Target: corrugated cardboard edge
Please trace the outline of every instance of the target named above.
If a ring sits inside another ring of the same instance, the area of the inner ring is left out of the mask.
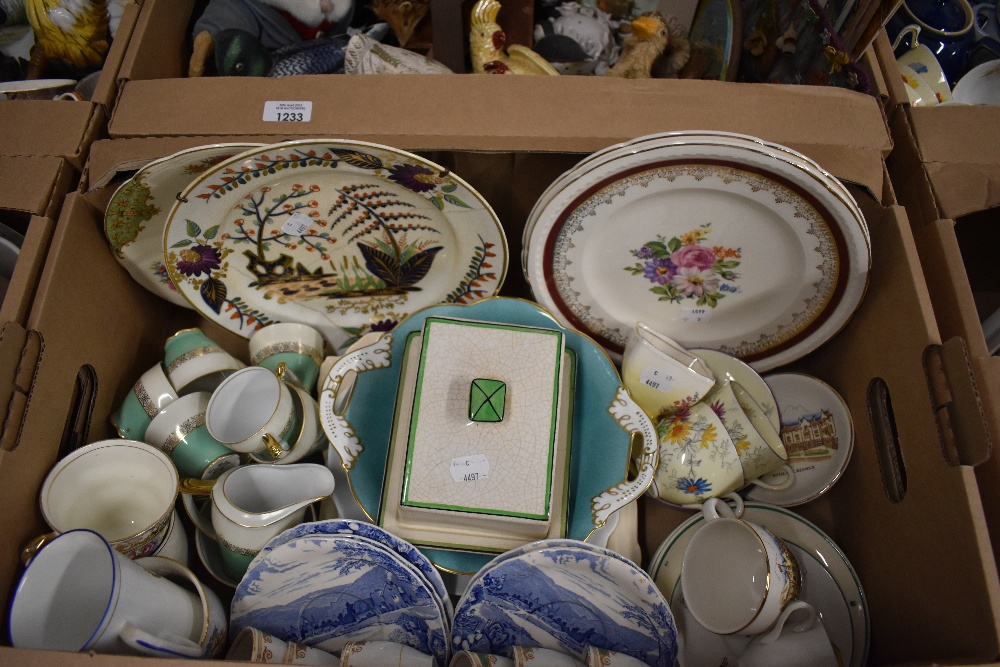
[[[0,173],[4,173],[4,187],[0,195],[0,209],[15,211],[57,219],[64,197],[75,185],[79,174],[66,159],[54,156],[38,157],[0,156]]]

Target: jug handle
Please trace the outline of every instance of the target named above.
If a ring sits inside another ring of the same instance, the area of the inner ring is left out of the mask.
[[[183,478],[178,485],[183,505],[188,516],[198,529],[211,539],[218,540],[210,519],[205,519],[195,502],[195,497],[210,496],[216,480],[204,480],[192,478]]]
[[[35,537],[28,542],[23,548],[20,555],[22,565],[27,566],[38,552],[49,542],[59,534],[55,532],[50,532]]]
[[[195,658],[204,657],[205,648],[189,639],[177,636],[160,637],[147,632],[126,621],[119,634],[120,639],[137,651],[143,654],[156,657],[170,656]]]
[[[903,28],[892,43],[891,47],[894,53],[906,36],[910,35],[910,49],[916,48],[918,43],[917,39],[921,30],[921,26],[914,24],[910,24]]]

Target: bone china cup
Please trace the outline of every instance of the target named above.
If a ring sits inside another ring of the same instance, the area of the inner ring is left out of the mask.
[[[651,489],[654,495],[667,502],[679,505],[692,504],[742,488],[745,484],[743,468],[735,445],[719,416],[708,403],[701,402],[663,418],[656,425],[659,441],[659,461]]]
[[[734,443],[742,465],[745,483],[753,483],[767,489],[778,490],[789,487],[794,481],[794,471],[788,464],[788,455],[780,435],[751,395],[743,386],[733,380],[715,387],[705,400],[719,415],[729,435]],[[780,470],[785,470],[786,474],[777,485],[760,481],[759,477]]]
[[[197,392],[181,397],[162,410],[152,421],[147,430],[145,440],[171,457],[181,476],[203,479],[214,479],[229,469],[237,467],[240,463],[239,455],[213,438],[205,425],[205,416],[210,394],[206,392]]]
[[[234,639],[225,660],[257,663],[309,665],[337,665],[340,661],[336,656],[320,649],[282,640],[255,628],[246,627]]]
[[[168,535],[178,488],[178,475],[176,467],[166,454],[148,444],[129,440],[107,440],[90,444],[72,452],[56,464],[44,480],[40,495],[40,506],[46,522],[57,534],[76,529],[91,529],[105,538],[114,548],[132,558],[156,553]]]
[[[284,363],[295,383],[311,393],[315,393],[324,351],[324,339],[318,330],[305,324],[289,322],[281,322],[267,325],[253,334],[249,341],[249,350],[251,357],[251,364],[261,366],[275,371],[279,363]]]
[[[773,628],[766,633],[760,635],[748,644],[739,655],[738,667],[773,667],[777,665],[784,667],[839,667],[842,663],[833,646],[821,620],[816,611],[809,603],[799,600],[791,604],[784,610]],[[791,621],[793,615],[797,618]]]
[[[341,652],[340,667],[438,667],[434,656],[425,654],[415,648],[390,641],[376,640],[372,641],[348,641]]]
[[[159,570],[155,574],[115,550],[97,533],[87,530],[71,530],[56,537],[37,554],[24,572],[15,590],[9,616],[9,631],[12,647],[24,648],[133,654],[164,655],[167,646],[171,652],[192,657],[209,656],[224,643],[225,612],[218,600],[192,591],[162,576],[165,561],[175,573],[187,569],[168,559],[153,558],[149,568]],[[215,629],[212,634],[205,633],[206,621]],[[204,637],[204,643],[190,639]]]
[[[120,436],[127,439],[143,440],[148,426],[161,410],[178,398],[178,394],[170,383],[161,363],[158,363],[143,374],[135,383],[111,419]]]
[[[705,502],[702,511],[706,522],[691,539],[683,556],[681,567],[681,586],[686,604],[693,617],[705,628],[717,634],[753,635],[766,631],[775,624],[784,609],[797,598],[801,584],[799,564],[783,542],[761,526],[742,520],[723,501],[713,498]]]
[[[168,378],[180,395],[197,391],[213,391],[225,377],[246,366],[224,350],[197,327],[179,331],[169,338],[164,345],[164,362]]]
[[[635,402],[654,420],[663,413],[675,412],[682,406],[697,402],[714,386],[715,378],[711,371],[701,359],[691,354],[673,340],[656,332],[640,321],[636,326],[625,346],[622,361],[622,378]]]
[[[290,388],[282,379],[282,366],[277,373],[259,366],[251,366],[237,372],[225,379],[213,393],[207,407],[206,423],[209,432],[214,438],[234,451],[245,453],[269,451],[273,458],[280,458],[290,449],[291,440],[300,428],[301,417],[297,415]]]

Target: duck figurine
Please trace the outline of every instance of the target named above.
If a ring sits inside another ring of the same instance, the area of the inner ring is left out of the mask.
[[[227,29],[243,30],[258,40],[263,48],[269,52],[323,36],[341,34],[345,32],[353,16],[355,0],[209,0],[208,4],[194,26],[192,55],[189,62],[188,76],[203,76],[216,48],[215,40],[217,35]]]
[[[478,0],[473,7],[471,14],[470,29],[470,52],[473,73],[537,75],[558,75],[557,71],[541,56],[527,47],[520,45],[507,45],[505,33],[496,21],[502,5],[496,0]]]
[[[269,51],[253,34],[240,29],[225,29],[214,36],[216,73],[221,76],[255,76],[278,77],[305,74],[328,74],[343,73],[345,53],[349,38],[345,35],[336,35],[298,42]]]

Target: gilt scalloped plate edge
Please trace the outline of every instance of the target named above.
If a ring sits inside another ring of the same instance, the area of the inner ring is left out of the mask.
[[[369,142],[322,139],[279,143],[219,164],[191,183],[171,210],[164,234],[163,251],[168,274],[183,296],[203,315],[244,338],[273,321],[295,321],[317,327],[335,350],[340,350],[370,331],[387,329],[411,312],[436,303],[471,303],[499,292],[508,266],[507,243],[501,223],[485,199],[467,183],[443,167],[411,153]]]

